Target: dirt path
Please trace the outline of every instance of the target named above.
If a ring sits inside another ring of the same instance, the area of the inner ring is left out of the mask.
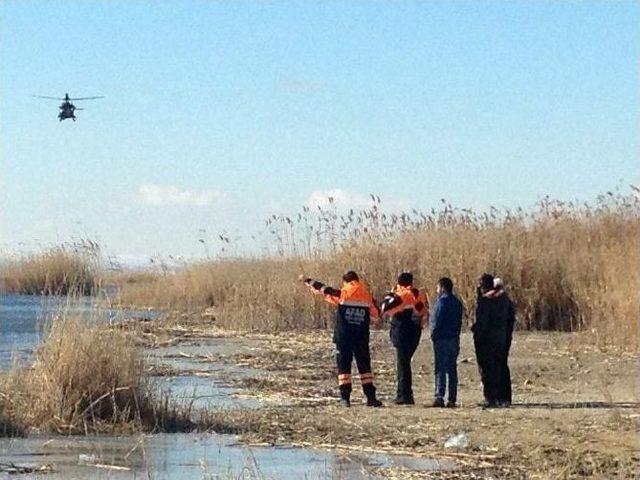
[[[638,355],[601,352],[580,344],[572,334],[526,333],[515,335],[511,364],[515,404],[509,409],[484,410],[476,405],[483,399],[470,335],[464,334],[459,361],[459,409],[430,409],[433,385],[433,366],[431,342],[424,338],[414,360],[414,387],[417,406],[394,406],[395,376],[394,354],[386,332],[372,332],[372,352],[377,388],[386,407],[374,409],[363,407],[360,389],[354,388],[352,409],[337,408],[333,353],[330,332],[314,332],[304,334],[242,335],[251,339],[251,351],[220,356],[214,360],[249,366],[269,371],[269,375],[256,378],[228,379],[249,395],[282,399],[282,404],[249,411],[209,413],[208,421],[218,430],[240,433],[248,443],[270,443],[391,452],[455,460],[460,469],[447,472],[417,472],[386,470],[379,472],[393,478],[640,478],[640,411],[638,378],[640,359]],[[168,330],[167,334],[194,337],[239,335],[200,326]],[[444,442],[451,436],[463,432],[470,438],[471,448],[459,451],[444,449]]]

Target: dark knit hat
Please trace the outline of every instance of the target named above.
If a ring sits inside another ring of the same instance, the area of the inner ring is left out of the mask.
[[[484,273],[480,279],[480,287],[484,290],[488,291],[494,289],[494,276],[488,273]]]
[[[398,276],[397,283],[401,286],[407,287],[413,285],[413,277],[412,273],[408,272],[403,272]]]

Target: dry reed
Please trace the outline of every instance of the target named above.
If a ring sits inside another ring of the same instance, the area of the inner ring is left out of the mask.
[[[95,292],[99,285],[98,277],[100,269],[100,249],[97,243],[90,240],[82,240],[75,242],[58,246],[40,253],[21,256],[8,260],[0,269],[0,286],[4,292],[20,294],[51,295],[61,295],[76,294],[87,295]]]
[[[70,434],[96,432],[151,430],[183,430],[189,428],[189,412],[175,408],[168,400],[159,396],[145,378],[144,363],[131,337],[123,332],[92,323],[88,319],[60,315],[53,320],[47,338],[37,349],[35,362],[31,368],[15,367],[0,376],[0,417],[6,426],[4,434],[32,430]]]
[[[443,201],[440,211],[383,214],[380,199],[372,195],[371,209],[339,213],[337,208],[311,210],[305,206],[297,217],[272,216],[265,222],[274,248],[266,257],[255,259],[225,258],[189,265],[174,272],[164,272],[152,280],[122,286],[120,298],[121,303],[196,311],[211,307],[219,326],[263,330],[280,330],[324,327],[331,316],[327,307],[309,297],[294,279],[302,272],[335,284],[346,269],[354,269],[361,273],[377,296],[392,288],[398,272],[412,270],[421,284],[433,293],[437,278],[446,274],[454,280],[458,294],[466,304],[468,316],[473,314],[477,279],[483,272],[491,272],[503,278],[517,305],[519,328],[591,332],[591,338],[600,345],[615,345],[634,350],[638,348],[638,325],[640,278],[640,198],[636,188],[630,193],[609,192],[598,197],[594,205],[555,201],[545,198],[529,211],[492,208],[481,213],[455,208]]]

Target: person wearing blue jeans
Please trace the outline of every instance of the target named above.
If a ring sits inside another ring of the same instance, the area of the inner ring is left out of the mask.
[[[448,379],[448,400],[446,406],[455,409],[457,400],[457,359],[459,352],[461,328],[462,324],[463,306],[461,302],[453,293],[453,283],[451,279],[444,277],[437,282],[437,291],[438,297],[434,307],[430,322],[431,336],[433,343],[435,371],[435,389],[433,407],[445,407],[444,397]]]

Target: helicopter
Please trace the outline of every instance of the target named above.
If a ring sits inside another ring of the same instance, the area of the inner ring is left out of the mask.
[[[59,106],[60,111],[58,117],[60,122],[66,119],[72,119],[75,123],[76,117],[74,113],[77,110],[83,110],[83,108],[77,108],[71,101],[80,101],[98,99],[104,98],[104,96],[82,97],[74,98],[70,98],[67,92],[64,97],[64,98],[45,96],[34,95],[34,97],[39,98],[49,99],[56,100],[60,100],[64,102]]]

